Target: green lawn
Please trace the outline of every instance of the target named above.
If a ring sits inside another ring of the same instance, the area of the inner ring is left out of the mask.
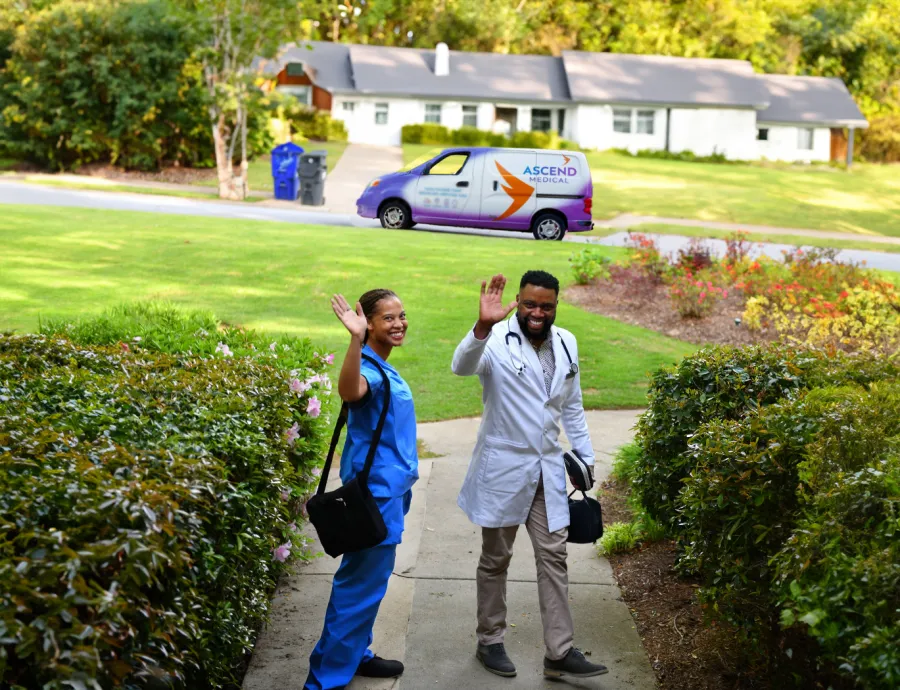
[[[896,253],[900,253],[900,244],[894,244],[861,240],[849,240],[822,238],[812,236],[754,232],[747,236],[752,243],[765,242],[802,246],[843,249],[856,249]],[[730,238],[734,234],[730,231],[694,227],[686,227],[678,225],[656,224],[640,224],[631,228],[632,232],[652,234],[689,236],[724,239]],[[590,232],[581,234],[603,237],[622,231],[617,229],[599,228]]]
[[[825,166],[804,166],[749,164],[734,165],[695,163],[630,157],[611,152],[588,153],[588,160],[593,172],[595,218],[609,218],[624,213],[844,232],[900,236],[900,165],[878,165],[856,164],[850,172]],[[407,165],[443,148],[424,145],[404,145],[404,161]],[[682,234],[700,234],[700,230],[684,228]]]
[[[597,217],[611,217],[624,212],[682,218],[871,234],[900,235],[900,166],[856,164],[850,172],[828,167],[741,165],[710,164],[635,158],[607,152],[587,155],[594,177],[594,207]]]
[[[272,192],[274,188],[269,154],[257,158],[249,162],[248,175],[248,180],[251,192],[256,191],[265,191]],[[308,142],[301,145],[306,151],[318,151],[323,150],[327,152],[326,160],[328,172],[331,172],[347,147],[347,142]],[[213,187],[217,186],[217,180],[214,171],[211,171],[210,178],[199,180],[195,184]]]
[[[4,221],[0,226],[0,329],[36,330],[40,318],[93,314],[113,304],[140,299],[159,299],[213,311],[224,321],[270,332],[307,336],[341,357],[348,339],[328,304],[332,293],[339,290],[352,300],[371,287],[391,287],[403,298],[411,320],[408,344],[396,353],[396,364],[414,389],[419,419],[432,420],[479,414],[481,407],[478,380],[453,376],[448,367],[457,342],[476,320],[479,282],[498,270],[515,279],[528,269],[539,267],[553,272],[566,284],[571,282],[568,259],[576,248],[571,245],[366,229],[312,227],[257,221],[236,221],[82,209],[4,206]],[[645,405],[646,374],[661,365],[674,362],[695,347],[658,334],[562,305],[557,321],[579,337],[585,405],[592,408],[635,407]],[[607,249],[611,256],[622,250]]]

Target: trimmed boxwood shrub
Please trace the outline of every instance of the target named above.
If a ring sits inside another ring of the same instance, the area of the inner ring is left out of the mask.
[[[305,496],[313,489],[326,421],[317,408],[331,386],[323,372],[325,358],[314,354],[308,341],[279,339],[271,350],[262,336],[209,323],[191,339],[184,330],[202,320],[202,315],[176,316],[169,308],[145,307],[143,320],[129,307],[93,328],[89,321],[63,329],[86,340],[112,339],[118,324],[125,330],[112,345],[82,345],[60,335],[0,336],[0,685],[13,688],[220,687],[235,682],[268,611],[270,595],[291,551],[302,551],[304,543],[297,530]],[[146,314],[171,316],[182,329],[184,353],[160,352],[169,344],[151,335],[159,329]],[[138,322],[147,336],[132,335]],[[292,359],[293,370],[280,363]]]
[[[801,510],[794,532],[772,560],[775,573],[775,589],[783,625],[803,628],[817,641],[825,657],[866,688],[900,688],[900,651],[896,642],[900,637],[900,382],[885,385],[873,385],[870,393],[846,396],[822,414],[819,438],[807,448],[804,461],[799,464]]]
[[[439,146],[477,146],[503,148],[522,148],[579,150],[579,146],[574,142],[560,138],[555,132],[535,132],[523,131],[515,133],[511,137],[467,126],[456,130],[450,130],[444,126],[432,123],[404,125],[401,132],[401,142],[407,144],[423,144]]]
[[[737,421],[753,410],[797,394],[801,390],[831,385],[864,384],[900,375],[900,366],[896,361],[872,355],[844,355],[774,344],[741,348],[723,347],[704,348],[670,368],[662,368],[653,374],[648,396],[648,408],[639,421],[637,439],[642,448],[641,459],[632,485],[641,503],[654,518],[670,525],[676,524],[678,497],[695,461],[686,452],[691,438],[703,425],[728,420]]]

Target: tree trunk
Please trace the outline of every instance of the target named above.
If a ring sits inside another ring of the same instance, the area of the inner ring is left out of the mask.
[[[212,127],[218,182],[218,194],[221,199],[234,200],[242,200],[246,196],[244,186],[240,179],[235,177],[232,162],[232,158],[229,154],[225,133],[225,115],[221,113],[214,122]]]

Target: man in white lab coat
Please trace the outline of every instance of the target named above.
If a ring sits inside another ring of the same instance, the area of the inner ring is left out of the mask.
[[[482,552],[477,571],[477,657],[488,671],[504,677],[516,676],[515,666],[505,652],[507,572],[518,527],[524,523],[534,545],[539,599],[546,647],[544,674],[549,677],[590,677],[608,672],[605,666],[588,662],[573,644],[574,628],[569,606],[566,544],[569,515],[563,452],[558,439],[561,425],[574,448],[591,467],[595,461],[582,404],[576,338],[569,332],[554,326],[559,290],[558,280],[544,271],[529,271],[522,277],[517,300],[504,307],[502,294],[507,280],[500,274],[482,284],[478,320],[456,349],[451,370],[461,376],[478,375],[483,387],[484,413],[473,455],[457,502],[473,523],[482,527]]]

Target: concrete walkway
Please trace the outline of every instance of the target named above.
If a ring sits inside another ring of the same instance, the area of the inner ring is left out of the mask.
[[[407,672],[398,680],[376,681],[357,678],[348,686],[352,690],[424,690],[472,690],[555,687],[542,676],[543,645],[532,546],[524,528],[520,530],[509,574],[507,650],[519,669],[516,679],[501,679],[486,672],[475,659],[475,572],[480,549],[480,532],[456,506],[456,497],[468,465],[478,426],[478,418],[419,425],[419,435],[433,452],[444,456],[423,462],[393,575],[375,627],[375,651],[383,657],[403,659]],[[655,687],[654,675],[626,605],[622,601],[608,561],[597,556],[593,545],[569,545],[570,600],[576,627],[576,645],[610,668],[610,674],[598,678],[567,683],[574,688],[649,690]],[[283,579],[274,599],[270,625],[262,632],[244,682],[244,690],[300,689],[308,671],[308,657],[320,634],[337,560],[324,556],[297,567],[296,575]],[[636,411],[591,411],[587,415],[597,457],[597,476],[607,477],[615,449],[630,440]]]

